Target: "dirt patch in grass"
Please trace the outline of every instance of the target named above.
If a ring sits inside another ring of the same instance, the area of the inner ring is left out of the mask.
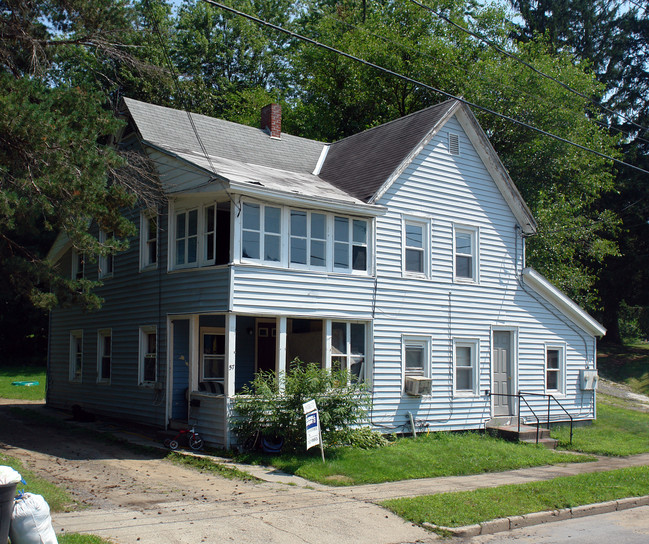
[[[354,483],[353,479],[347,476],[339,474],[329,475],[324,478],[325,482],[334,485],[350,485]]]

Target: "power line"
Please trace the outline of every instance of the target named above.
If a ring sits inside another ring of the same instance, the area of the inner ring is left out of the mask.
[[[425,58],[434,58],[433,56],[413,47],[405,45],[392,39],[354,24],[326,14],[322,14],[323,17],[358,31],[364,32],[369,35],[401,48],[401,49]],[[528,95],[534,94],[526,89],[520,89],[512,85],[508,85],[502,81],[495,83],[491,78],[487,78],[479,72],[474,75],[483,81],[493,85],[495,84],[521,93],[522,92]],[[633,138],[632,133],[619,127],[608,124],[593,117],[594,122],[606,129],[616,131],[629,138]],[[553,107],[557,108],[556,102],[551,102],[547,97],[535,94],[535,99],[540,100]],[[649,144],[649,140],[637,135],[635,139]]]
[[[649,132],[649,128],[640,125],[631,119],[622,114],[608,108],[599,102],[564,83],[552,76],[546,74],[518,56],[509,52],[502,48],[492,40],[476,32],[466,28],[453,21],[441,13],[426,5],[416,0],[410,0],[410,2],[432,13],[446,22],[464,32],[482,41],[495,49],[502,54],[524,65],[539,75],[552,81],[569,91],[587,100],[594,105],[615,116],[620,117],[640,129]]]
[[[337,49],[269,22],[222,4],[213,0],[202,0],[216,7],[245,18],[259,24],[286,34],[292,37],[316,46],[359,63],[383,72],[413,84],[433,91],[474,108],[496,116],[577,148],[622,165],[649,175],[647,170],[582,145],[514,118],[494,111],[442,90],[366,60]]]

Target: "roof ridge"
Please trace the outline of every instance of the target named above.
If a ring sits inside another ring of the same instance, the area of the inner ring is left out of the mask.
[[[388,126],[397,122],[401,122],[409,118],[423,113],[435,108],[439,108],[445,104],[450,102],[454,103],[459,101],[455,99],[448,99],[444,101],[413,112],[404,116],[396,118],[381,124],[374,126],[341,139],[331,143],[330,146],[347,140],[380,128]]]

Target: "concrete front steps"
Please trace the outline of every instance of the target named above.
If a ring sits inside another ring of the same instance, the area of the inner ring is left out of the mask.
[[[537,427],[518,422],[518,419],[514,417],[500,417],[489,420],[486,424],[485,429],[489,434],[503,438],[510,441],[532,443],[537,443]],[[549,449],[555,449],[557,445],[558,441],[550,437],[550,430],[539,426],[538,431],[538,443],[543,445]]]

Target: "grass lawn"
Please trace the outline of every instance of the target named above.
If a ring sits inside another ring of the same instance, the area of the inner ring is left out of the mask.
[[[628,497],[640,496],[649,494],[649,466],[626,468],[608,472],[586,474],[557,478],[545,481],[514,485],[507,485],[467,492],[446,493],[434,495],[385,501],[381,504],[404,518],[418,524],[426,522],[449,527],[455,527],[473,524],[493,519],[542,511],[572,507]]]
[[[75,506],[75,502],[64,488],[55,485],[37,475],[24,467],[18,459],[0,453],[0,464],[10,466],[19,472],[26,482],[26,485],[18,484],[17,490],[42,495],[50,507],[52,512],[68,511]]]
[[[574,428],[573,445],[568,445],[569,437],[569,428],[565,426],[552,432],[553,437],[559,439],[561,448],[593,454],[616,456],[621,456],[649,452],[649,414],[615,405],[617,400],[598,393],[597,418],[590,426]]]
[[[637,393],[649,395],[649,343],[639,343],[628,346],[608,346],[598,347],[598,369],[602,376],[613,381],[624,383]]]
[[[113,544],[111,541],[103,539],[97,536],[93,535],[82,534],[74,533],[58,533],[57,538],[58,544]]]
[[[479,433],[433,433],[415,438],[404,438],[382,448],[367,450],[343,448],[326,452],[327,461],[323,464],[319,455],[264,457],[261,462],[270,464],[282,470],[320,483],[339,486],[386,482],[408,479],[471,474],[500,471],[542,465],[593,460],[589,457],[550,451],[541,446],[511,443]]]
[[[0,397],[10,399],[41,400],[45,399],[46,367],[18,366],[12,367],[4,367],[0,368]],[[20,381],[36,381],[40,384],[36,386],[16,386],[10,384],[13,382],[18,382]]]

